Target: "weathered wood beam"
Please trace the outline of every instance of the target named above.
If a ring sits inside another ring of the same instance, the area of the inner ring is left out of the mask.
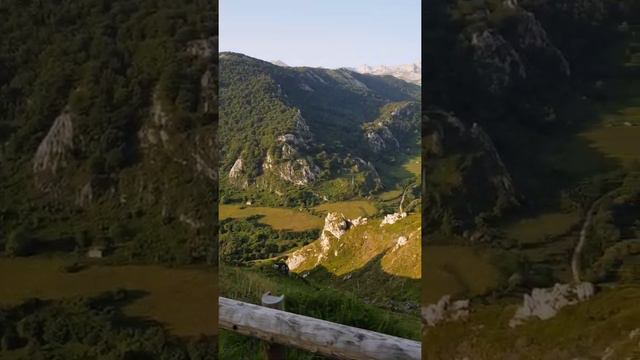
[[[220,328],[273,343],[277,343],[339,359],[360,360],[416,360],[421,358],[421,346],[420,342],[347,326],[318,319],[220,297],[219,302],[219,324]]]

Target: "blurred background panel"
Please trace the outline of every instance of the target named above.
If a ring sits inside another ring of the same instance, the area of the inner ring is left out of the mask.
[[[640,192],[640,56],[640,8],[637,1],[580,0],[562,1],[449,1],[431,0],[424,3],[423,33],[425,70],[423,84],[425,111],[423,115],[424,230],[423,309],[425,359],[501,359],[638,358],[639,312],[636,304],[640,297]]]
[[[200,0],[82,1],[7,1],[0,3],[0,247],[0,357],[4,359],[58,358],[63,359],[213,359],[217,354],[217,145],[217,2]]]

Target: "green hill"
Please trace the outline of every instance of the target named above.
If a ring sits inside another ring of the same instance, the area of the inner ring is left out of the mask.
[[[405,154],[416,154],[418,150],[420,104],[419,99],[419,87],[388,76],[382,77],[360,74],[346,69],[296,68],[281,67],[237,53],[221,53],[220,58],[220,103],[221,107],[220,140],[222,144],[222,172],[221,181],[223,201],[228,202],[254,198],[263,205],[311,205],[324,200],[338,200],[367,195],[383,188],[383,182],[377,169],[380,164],[396,163]]]
[[[2,1],[0,13],[9,14],[0,26],[3,36],[0,42],[0,161],[0,243],[5,243],[18,228],[36,243],[29,253],[47,252],[51,249],[65,251],[99,245],[112,248],[118,261],[186,263],[215,259],[211,205],[216,201],[217,163],[215,140],[217,116],[216,101],[216,71],[213,61],[217,40],[212,36],[216,26],[215,14],[207,2],[142,1],[134,3],[123,1],[108,2],[94,0],[80,3],[69,1],[51,3]]]

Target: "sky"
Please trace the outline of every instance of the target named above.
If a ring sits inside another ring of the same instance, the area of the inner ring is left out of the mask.
[[[307,66],[333,68],[342,67],[354,67],[361,64],[376,65],[396,65],[417,62],[421,55],[421,0],[219,0],[220,51],[232,51],[269,61],[280,60],[291,66]]]

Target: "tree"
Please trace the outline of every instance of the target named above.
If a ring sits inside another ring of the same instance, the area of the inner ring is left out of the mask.
[[[90,239],[88,231],[84,230],[82,230],[77,233],[75,237],[76,244],[76,248],[81,249],[83,249],[91,245],[91,239]]]
[[[10,235],[5,245],[5,252],[10,256],[27,256],[31,254],[34,250],[34,244],[33,240],[30,236],[26,227],[22,226],[13,231]]]

